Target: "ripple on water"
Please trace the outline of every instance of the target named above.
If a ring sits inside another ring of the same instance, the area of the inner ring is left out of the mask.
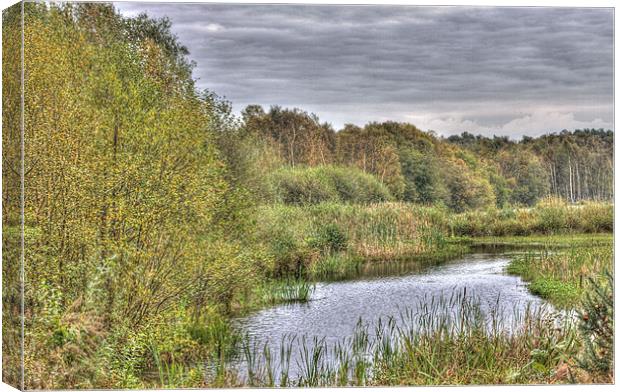
[[[521,278],[504,273],[509,259],[503,256],[484,254],[473,254],[454,261],[428,268],[425,272],[401,276],[391,276],[364,278],[349,281],[317,284],[311,300],[303,304],[288,304],[264,309],[246,317],[235,320],[235,324],[243,333],[260,342],[268,342],[272,352],[279,352],[279,344],[285,336],[293,334],[299,336],[324,338],[328,344],[333,344],[351,336],[360,318],[373,330],[380,318],[384,320],[390,317],[398,318],[405,310],[413,313],[420,312],[420,305],[441,298],[448,298],[456,293],[465,293],[480,301],[480,308],[484,313],[496,307],[509,320],[529,305],[533,309],[549,305],[529,292]],[[295,360],[292,360],[291,369],[294,375]],[[449,312],[455,309],[444,309]]]

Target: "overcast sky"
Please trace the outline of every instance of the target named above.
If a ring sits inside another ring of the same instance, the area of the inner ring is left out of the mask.
[[[579,128],[613,128],[613,13],[612,9],[558,8],[502,8],[379,6],[339,6],[116,3],[117,8],[128,17],[145,11],[152,17],[169,17],[173,23],[173,31],[190,51],[190,57],[197,65],[194,73],[200,88],[207,88],[232,101],[237,112],[249,104],[295,106],[314,113],[338,129],[345,123],[364,124],[370,121],[396,120],[410,122],[421,128],[447,135],[463,132],[504,135],[515,137]]]

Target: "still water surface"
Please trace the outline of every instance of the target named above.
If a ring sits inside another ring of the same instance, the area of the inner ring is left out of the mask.
[[[465,292],[468,297],[476,298],[483,313],[497,308],[505,320],[514,320],[516,315],[522,314],[528,306],[533,309],[550,307],[543,300],[529,293],[524,282],[519,277],[506,274],[505,270],[509,260],[506,255],[490,254],[470,254],[455,260],[408,273],[400,267],[396,276],[392,275],[387,271],[381,276],[364,277],[342,282],[324,282],[318,283],[310,301],[306,303],[275,306],[235,320],[236,326],[254,341],[268,344],[272,353],[277,356],[282,340],[292,334],[310,339],[314,337],[324,338],[329,346],[351,336],[360,319],[372,331],[380,319],[384,322],[391,316],[398,322],[405,311],[414,314],[423,311],[424,304]],[[295,375],[299,357],[294,348],[291,363],[291,376]],[[443,309],[453,313],[456,309]]]

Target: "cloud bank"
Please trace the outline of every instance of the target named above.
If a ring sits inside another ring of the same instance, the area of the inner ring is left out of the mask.
[[[249,104],[293,106],[314,112],[337,128],[346,123],[362,125],[369,121],[395,120],[412,122],[421,128],[448,135],[464,131],[518,137],[568,129],[598,127],[613,129],[613,10],[608,8],[509,8],[370,6],[340,6],[126,3],[114,3],[122,13],[129,16],[144,12],[154,17],[169,17],[173,23],[173,31],[190,50],[190,56],[197,64],[195,71],[199,87],[210,89],[232,101],[237,112]]]

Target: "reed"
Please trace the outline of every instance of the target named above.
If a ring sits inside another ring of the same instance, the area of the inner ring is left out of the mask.
[[[162,388],[181,388],[186,385],[200,383],[202,378],[202,374],[204,370],[201,366],[193,366],[177,361],[168,361],[162,360],[161,355],[156,345],[151,344],[150,349],[155,367],[156,371],[157,381],[155,385]]]
[[[308,302],[311,298],[316,286],[312,283],[302,279],[298,280],[289,279],[284,281],[274,281],[261,288],[262,302],[266,304],[292,303],[297,302],[301,303]]]
[[[351,204],[330,202],[297,206],[278,204],[259,207],[258,215],[262,223],[257,227],[256,240],[267,247],[275,260],[275,276],[307,274],[324,278],[328,275],[347,276],[366,263],[384,262],[389,260],[454,253],[456,240],[463,237],[514,236],[549,235],[585,233],[611,233],[613,228],[613,204],[586,202],[579,205],[571,205],[559,200],[548,199],[531,208],[514,208],[476,210],[458,214],[438,206],[424,206],[401,202],[387,202],[372,204]]]
[[[529,283],[528,287],[532,292],[549,300],[557,306],[566,307],[573,307],[578,304],[584,292],[588,289],[589,279],[600,280],[605,270],[613,270],[613,248],[611,243],[606,245],[584,246],[573,246],[567,249],[558,249],[554,250],[544,249],[529,252],[512,260],[508,268],[508,272],[520,276]]]
[[[512,314],[498,308],[499,300],[489,311],[483,311],[478,299],[469,297],[465,291],[453,293],[450,297],[421,298],[416,312],[405,309],[399,316],[380,320],[370,329],[361,319],[350,337],[329,346],[324,338],[316,337],[312,338],[289,336],[284,349],[287,353],[285,364],[276,367],[281,369],[279,386],[412,385],[502,384],[509,383],[541,383],[567,381],[559,378],[557,370],[570,362],[579,348],[575,335],[574,321],[570,315],[558,313],[549,308],[514,310]],[[268,376],[260,380],[253,371],[253,386],[268,386],[276,383]],[[254,356],[251,369],[255,369],[257,361],[275,366],[271,357],[258,360]],[[295,372],[289,367],[291,354],[297,359]]]

